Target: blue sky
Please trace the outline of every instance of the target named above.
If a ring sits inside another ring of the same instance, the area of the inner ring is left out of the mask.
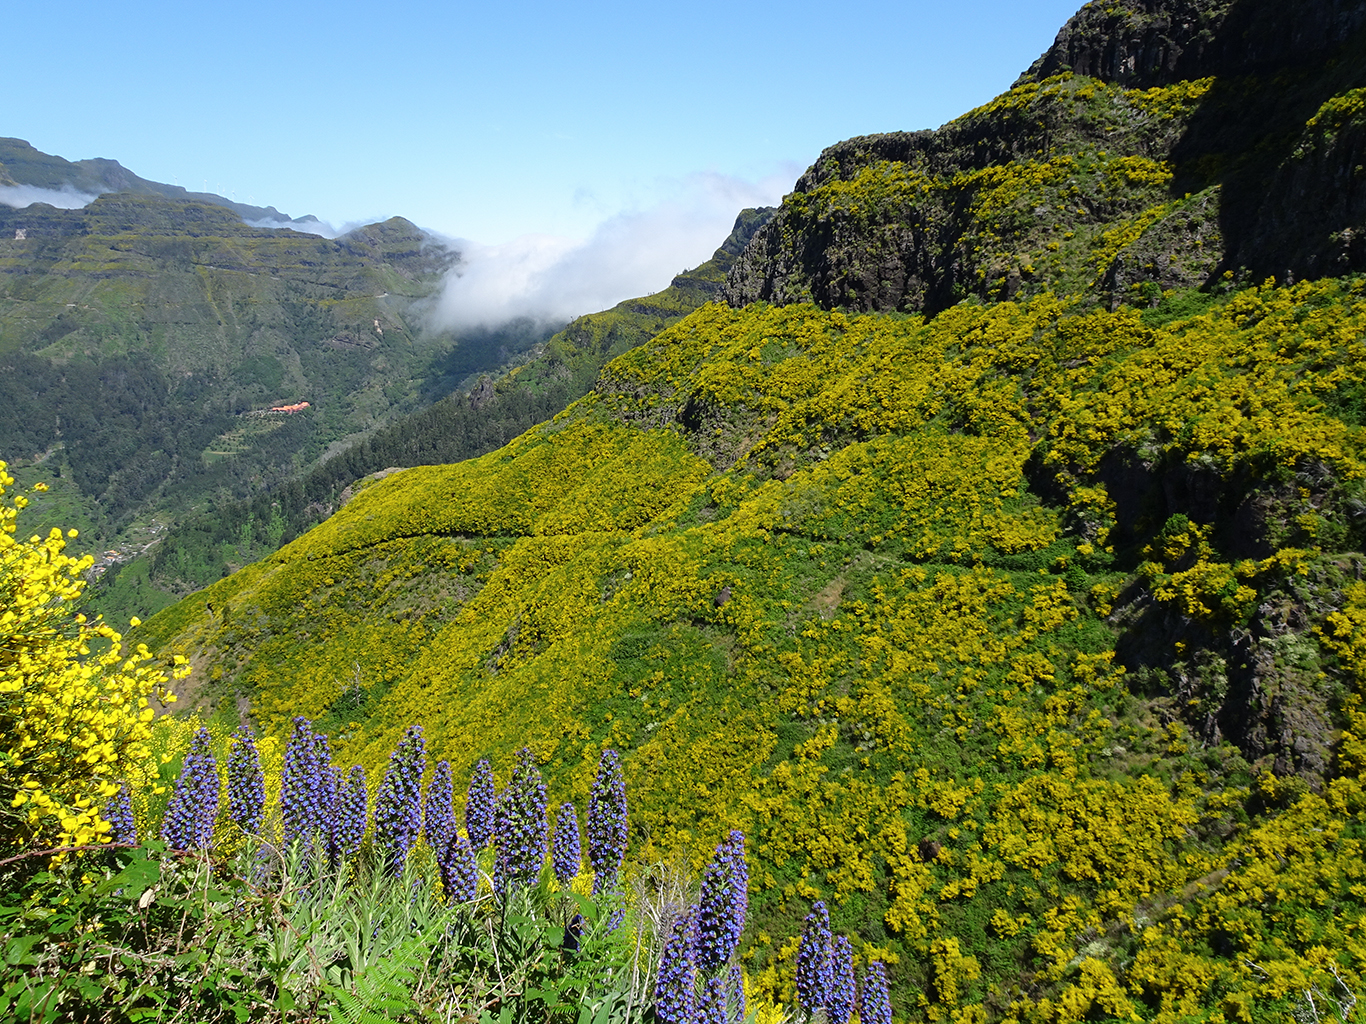
[[[824,147],[852,135],[935,127],[1004,90],[1049,43],[1080,0],[962,0],[955,4],[875,0],[850,8],[814,3],[760,4],[742,0],[663,4],[506,2],[477,4],[402,0],[379,4],[241,0],[231,5],[77,2],[55,7],[31,3],[9,9],[1,132],[67,158],[112,157],[139,174],[341,224],[400,214],[428,228],[535,263],[607,234],[646,240],[661,210],[661,265],[680,269],[707,257],[740,206],[777,200]]]

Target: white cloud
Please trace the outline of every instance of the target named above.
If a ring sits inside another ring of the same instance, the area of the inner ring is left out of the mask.
[[[487,246],[459,239],[451,244],[462,253],[462,261],[449,275],[432,315],[438,326],[455,329],[496,326],[521,316],[548,323],[563,323],[583,314],[606,309],[625,299],[666,288],[675,274],[706,261],[729,233],[741,208],[777,204],[800,170],[794,167],[789,174],[775,175],[756,183],[714,173],[695,174],[674,185],[668,198],[644,210],[619,213],[602,222],[585,241],[546,235],[526,235],[504,244]]]
[[[8,186],[0,185],[0,204],[21,209],[37,203],[44,203],[60,209],[78,209],[84,207],[96,199],[98,195],[79,192],[69,185],[65,185],[60,189],[49,189],[26,185]]]
[[[358,228],[387,219],[383,217],[345,223],[339,227],[310,215],[299,219],[272,219],[268,218],[245,222],[249,227],[276,229],[291,229],[302,233],[311,234],[330,239],[336,238]]]

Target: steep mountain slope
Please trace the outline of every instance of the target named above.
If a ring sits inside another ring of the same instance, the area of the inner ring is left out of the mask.
[[[521,331],[468,339],[466,344],[424,327],[422,306],[457,256],[399,217],[331,240],[293,231],[248,227],[231,206],[159,193],[151,182],[106,173],[94,184],[127,185],[134,191],[108,192],[81,209],[61,210],[39,203],[20,209],[0,206],[0,443],[17,469],[48,459],[90,500],[98,533],[110,537],[134,519],[191,508],[219,490],[242,493],[302,470],[336,445],[365,436],[393,417],[428,403],[423,384],[442,377],[452,386],[464,377],[502,365],[516,350],[544,339],[544,333]],[[39,154],[9,171],[52,165],[52,183],[84,167]],[[310,406],[296,415],[268,414],[269,409],[305,402]]]
[[[1325,985],[1315,948],[1337,949],[1366,910],[1351,892],[1363,794],[1351,752],[1331,746],[1358,700],[1357,623],[1366,617],[1356,505],[1363,435],[1318,400],[1337,381],[1366,375],[1366,294],[1361,281],[1242,291],[1202,317],[1149,327],[1138,312],[1084,313],[1046,295],[1025,306],[959,307],[934,319],[847,316],[806,307],[702,310],[610,365],[596,393],[500,451],[457,466],[404,470],[366,488],[330,520],[274,555],[157,616],[144,634],[159,650],[188,652],[203,667],[191,697],[235,727],[242,698],[270,732],[305,713],[331,731],[343,754],[378,770],[404,725],[424,722],[431,752],[466,771],[483,755],[504,766],[529,742],[559,792],[585,796],[584,751],[621,748],[635,798],[633,855],[646,861],[678,849],[703,850],[732,825],[751,834],[756,864],[756,969],[769,965],[814,894],[836,899],[839,923],[897,957],[900,991],[926,991],[927,1011],[981,1003],[997,1016],[1025,994],[1037,1005],[1180,1008],[1275,995],[1230,949],[1307,984]],[[1260,510],[1228,544],[1228,517],[1189,499],[1201,482],[1227,506]],[[1279,894],[1285,921],[1248,925],[1254,885]],[[1106,463],[1129,456],[1144,468],[1127,491],[1106,489]],[[1302,821],[1323,829],[1312,857],[1251,853],[1303,842]],[[1115,649],[1137,641],[1150,660],[1125,661]]]
[[[1252,0],[1188,0],[1181,2],[1089,3],[1061,32],[1055,45],[1005,95],[935,131],[866,136],[841,143],[824,152],[738,263],[724,292],[728,301],[815,302],[825,307],[936,312],[967,296],[994,299],[1032,296],[1048,288],[1087,293],[1107,302],[1154,301],[1163,289],[1210,285],[1226,274],[1247,281],[1338,274],[1366,267],[1366,40],[1362,5],[1315,0],[1277,6]]]
[[[1270,149],[1236,149],[1256,111],[1205,121],[1223,53],[1255,53],[1263,18],[1335,26],[1339,58],[1305,67],[1294,45],[1247,72],[1253,99],[1282,84],[1260,123],[1335,154],[1361,132],[1356,96],[1362,6],[1149,3],[1085,8],[1039,65],[1092,52],[1141,77],[1110,84],[1076,74],[1028,82],[937,134],[856,139],[828,151],[734,264],[726,294],[607,365],[592,393],[499,450],[458,465],[408,469],[368,483],[330,519],[274,554],[156,616],[140,634],[160,654],[185,653],[197,667],[184,696],[226,731],[246,716],[275,734],[297,713],[317,719],[341,754],[378,773],[404,726],[423,723],[430,753],[463,772],[487,755],[505,778],[517,747],[531,745],[556,792],[581,802],[596,752],[619,748],[632,793],[632,859],[703,855],[729,827],[745,829],[753,856],[748,968],[763,988],[790,991],[795,933],[813,898],[825,897],[862,954],[891,961],[899,1015],[918,1020],[987,1021],[1347,1019],[1366,982],[1366,798],[1362,700],[1366,693],[1366,276],[1247,284],[1223,265],[1258,233],[1230,212],[1229,194],[1276,196]],[[1221,153],[1210,189],[1174,198],[1175,152]],[[1273,164],[1316,181],[1323,209],[1355,212],[1332,194],[1337,157]],[[753,281],[772,282],[771,300],[737,306]],[[1097,144],[1108,126],[1125,148]]]
[[[121,617],[150,615],[155,588],[180,594],[215,581],[253,558],[269,554],[333,512],[353,483],[372,473],[391,468],[453,462],[490,452],[537,424],[546,421],[591,389],[606,361],[650,339],[716,296],[734,259],[773,210],[743,210],[729,236],[706,263],[675,277],[669,287],[650,296],[624,301],[612,309],[580,317],[552,337],[509,372],[497,378],[487,376],[416,413],[396,421],[302,475],[245,499],[228,502],[179,523],[158,543],[149,565],[130,565],[124,570],[129,578],[146,579],[156,587],[132,588],[108,578],[102,606],[110,606],[110,586],[118,588]]]

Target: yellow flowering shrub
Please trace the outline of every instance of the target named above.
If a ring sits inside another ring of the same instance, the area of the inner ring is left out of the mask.
[[[699,868],[729,828],[747,834],[756,938],[746,954],[751,981],[770,1005],[792,1001],[791,928],[818,897],[831,901],[834,926],[884,950],[897,987],[926,994],[922,1017],[1056,1022],[1135,1015],[1173,1021],[1206,1009],[1235,1020],[1248,1000],[1286,1009],[1295,982],[1325,990],[1334,967],[1355,979],[1362,904],[1354,781],[1335,778],[1304,798],[1272,781],[1247,789],[1237,751],[1193,734],[1172,699],[1127,684],[1114,611],[1156,606],[1207,631],[1242,629],[1273,590],[1350,572],[1317,544],[1331,511],[1322,495],[1293,492],[1295,473],[1357,486],[1366,432],[1336,410],[1366,379],[1366,288],[1347,279],[1244,289],[1185,319],[1158,323],[1134,309],[1106,312],[1051,294],[1016,303],[955,305],[934,317],[862,316],[804,306],[706,307],[607,367],[594,394],[495,453],[457,465],[404,470],[366,489],[328,521],[275,554],[155,617],[144,635],[205,664],[205,715],[249,703],[255,723],[278,742],[299,712],[329,732],[339,763],[361,762],[376,781],[405,726],[422,722],[432,759],[448,758],[457,777],[487,756],[501,776],[524,743],[538,755],[554,798],[585,801],[598,751],[618,748],[631,795],[632,862],[678,857]],[[1173,519],[1137,525],[1130,489],[1101,471],[1117,453],[1135,465],[1262,481],[1292,496],[1294,537],[1265,558],[1230,559],[1210,523]],[[1344,687],[1339,760],[1349,774],[1366,762],[1357,662],[1366,663],[1366,590],[1332,583],[1344,596],[1297,644],[1323,647],[1322,671]],[[1161,167],[1109,164],[1114,182],[1161,177]],[[1235,937],[1258,971],[1210,949]],[[1268,912],[1268,893],[1296,910]]]
[[[0,846],[26,847],[38,844],[81,845],[100,841],[110,826],[99,817],[105,800],[117,791],[119,781],[133,772],[146,757],[153,716],[151,698],[170,698],[163,690],[169,678],[142,645],[127,653],[120,634],[107,624],[72,611],[93,559],[68,555],[61,532],[55,529],[46,537],[19,535],[19,514],[28,501],[22,494],[0,503]],[[0,498],[15,483],[0,460]]]

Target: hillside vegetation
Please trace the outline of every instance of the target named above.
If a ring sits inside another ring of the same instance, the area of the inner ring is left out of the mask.
[[[1355,511],[1362,433],[1321,401],[1366,371],[1366,285],[1355,279],[1240,291],[1200,316],[1151,327],[1140,311],[1092,312],[1056,298],[953,309],[936,318],[857,316],[805,307],[706,308],[610,365],[595,394],[496,453],[455,466],[405,470],[367,488],[333,518],[272,557],[163,612],[146,629],[156,648],[191,653],[202,667],[191,697],[235,727],[240,693],[263,729],[281,731],[293,713],[318,719],[342,752],[377,770],[408,722],[426,722],[431,750],[461,771],[530,743],[556,789],[582,801],[584,751],[621,748],[633,793],[636,860],[707,848],[733,826],[754,837],[755,967],[783,977],[782,945],[817,894],[836,903],[836,921],[896,958],[894,991],[925,993],[925,1012],[983,1003],[994,1015],[1072,1006],[1191,1013],[1205,1004],[1291,1005],[1324,979],[1333,955],[1356,972],[1362,794],[1350,744],[1329,749],[1358,704],[1357,632],[1366,612]],[[1226,514],[1195,518],[1166,504],[1174,481],[1205,476],[1226,499]],[[1110,494],[1105,466],[1118,458],[1148,484]],[[1259,526],[1225,537],[1246,507],[1260,509]],[[1128,642],[1148,660],[1115,658]]]
[[[13,140],[0,140],[0,179],[53,188],[62,183],[106,192],[83,209],[63,210],[39,203],[19,210],[0,205],[0,443],[22,480],[35,465],[54,486],[52,497],[83,503],[88,533],[108,543],[128,527],[158,517],[163,526],[224,496],[246,497],[284,481],[402,415],[423,407],[481,372],[496,370],[547,335],[528,324],[456,338],[428,327],[423,309],[459,256],[399,217],[330,239],[285,228],[251,227],[241,217],[275,213],[144,181],[107,160],[70,164]],[[304,402],[310,407],[294,415],[268,415],[269,409]]]
[[[735,262],[723,295],[605,366],[591,394],[497,450],[455,465],[410,468],[366,483],[338,513],[282,549],[157,615],[135,635],[163,657],[187,656],[194,670],[181,695],[222,737],[246,719],[278,737],[302,714],[375,779],[406,728],[421,721],[430,753],[464,778],[481,757],[504,767],[528,744],[556,797],[584,805],[598,753],[616,748],[633,798],[628,871],[681,855],[697,868],[731,828],[749,836],[750,906],[745,968],[760,992],[790,1000],[799,923],[820,898],[862,961],[887,961],[898,1018],[936,1021],[1349,1020],[1366,988],[1366,820],[1362,703],[1366,672],[1366,287],[1360,251],[1364,5],[1315,0],[1292,4],[1133,1],[1084,7],[1033,71],[1003,97],[934,133],[867,137],[828,149]]]
[[[456,462],[492,451],[557,413],[590,390],[603,366],[614,357],[637,346],[716,297],[736,256],[772,210],[743,210],[731,234],[708,262],[675,277],[668,287],[649,296],[624,301],[611,309],[577,318],[506,373],[486,376],[417,412],[397,420],[307,472],[246,499],[226,502],[182,522],[159,543],[153,555],[127,569],[117,592],[107,587],[101,605],[129,592],[136,603],[138,592],[127,580],[148,578],[160,589],[180,594],[204,586],[256,557],[265,556],[335,511],[354,482],[385,469]],[[134,606],[127,613],[147,614],[149,609]]]

